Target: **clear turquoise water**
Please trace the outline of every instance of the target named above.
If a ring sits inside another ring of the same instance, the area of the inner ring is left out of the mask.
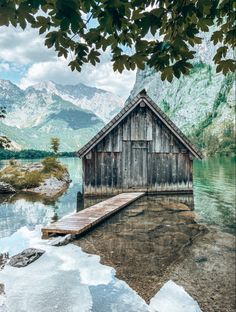
[[[219,158],[214,158],[201,161],[194,161],[194,204],[195,210],[198,214],[199,221],[205,223],[219,226],[223,230],[228,232],[235,233],[236,225],[236,187],[235,189],[236,181],[236,157],[223,157]]]
[[[194,162],[194,206],[197,213],[199,222],[218,226],[223,230],[231,233],[235,231],[235,201],[236,197],[235,188],[235,180],[236,158],[223,157],[225,158],[217,158]],[[52,221],[76,210],[77,206],[77,194],[82,188],[82,170],[80,158],[64,158],[60,160],[67,165],[71,176],[72,182],[67,192],[55,202],[36,201],[34,196],[23,197],[21,196],[0,196],[0,238],[9,236],[25,225],[32,230],[37,224],[46,224]],[[0,161],[0,167],[3,167],[8,161]],[[29,162],[29,160],[20,160],[24,163]]]

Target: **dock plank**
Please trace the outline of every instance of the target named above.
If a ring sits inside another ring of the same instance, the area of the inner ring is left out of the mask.
[[[99,203],[78,212],[69,215],[64,217],[56,222],[43,228],[42,229],[43,238],[47,238],[51,235],[58,234],[69,234],[78,235],[92,228],[98,224],[114,214],[118,211],[127,206],[145,194],[145,192],[134,192],[130,193],[122,193]]]

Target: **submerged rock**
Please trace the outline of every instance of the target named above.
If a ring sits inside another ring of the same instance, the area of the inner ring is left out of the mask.
[[[184,288],[178,285],[172,281],[171,280],[164,284],[164,285],[156,295],[151,299],[150,304],[150,310],[153,312],[202,312],[198,304],[184,289]]]
[[[8,264],[11,266],[21,268],[19,267],[24,267],[28,265],[36,260],[45,253],[45,251],[40,249],[30,248],[23,250],[22,252],[11,257],[11,258]]]
[[[60,237],[56,238],[52,241],[50,243],[51,246],[61,246],[66,245],[72,241],[72,236],[71,234],[67,234],[67,235]]]
[[[166,208],[169,210],[180,211],[189,211],[191,210],[190,207],[189,207],[186,205],[182,203],[175,202],[172,202],[168,203],[168,204]]]
[[[195,258],[195,262],[200,263],[202,263],[208,261],[208,258],[205,256],[199,256]]]
[[[0,193],[4,193],[7,194],[12,193],[16,193],[16,190],[8,183],[4,182],[0,182]]]

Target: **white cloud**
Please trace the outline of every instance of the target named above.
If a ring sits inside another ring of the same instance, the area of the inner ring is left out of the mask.
[[[39,36],[37,30],[28,28],[24,31],[10,27],[0,27],[0,61],[11,63],[11,68],[16,67],[28,66],[26,73],[22,73],[22,77],[20,81],[19,85],[24,88],[39,82],[51,80],[60,84],[76,84],[80,82],[92,86],[104,89],[117,94],[125,98],[128,96],[133,86],[135,79],[135,72],[129,71],[125,71],[121,74],[113,71],[112,64],[110,60],[110,56],[108,52],[104,53],[101,60],[101,63],[96,65],[95,67],[91,65],[84,65],[81,73],[77,72],[72,72],[68,66],[70,59],[66,60],[62,58],[58,58],[55,51],[47,49],[44,45],[44,40],[42,36]]]
[[[90,86],[94,86],[98,88],[101,88],[119,95],[126,99],[133,86],[135,79],[135,72],[125,71],[121,74],[114,72],[112,68],[112,64],[110,61],[108,53],[102,58],[101,63],[94,66],[86,64],[80,73],[75,71],[73,73],[68,66],[68,61],[62,58],[58,58],[54,61],[42,62],[34,63],[28,70],[25,76],[21,80],[20,87],[25,88],[31,85],[44,81],[50,80],[60,84],[76,84],[81,82]]]
[[[18,28],[10,27],[0,27],[0,60],[3,60],[7,62],[12,62],[25,65],[37,62],[52,60],[56,58],[56,53],[52,50],[48,50],[44,45],[44,41],[42,36],[39,36],[37,30],[28,28],[24,31]]]

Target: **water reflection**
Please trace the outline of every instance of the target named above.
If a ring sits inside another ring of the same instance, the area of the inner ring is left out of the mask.
[[[36,225],[40,224],[45,225],[51,222],[55,222],[56,220],[69,213],[76,211],[77,201],[77,194],[81,189],[82,182],[81,179],[82,175],[81,168],[81,161],[77,158],[62,158],[61,160],[68,168],[72,181],[67,192],[55,201],[33,194],[22,194],[0,195],[0,238],[9,236],[22,227],[26,226],[30,229],[34,229]],[[2,167],[8,163],[7,161],[0,161],[0,167]],[[19,160],[23,164],[33,161],[27,160]]]
[[[235,232],[236,226],[235,210],[236,202],[236,191],[235,187],[236,177],[236,158],[232,157],[222,157],[220,158],[206,159],[206,160],[194,162],[194,191],[195,209],[199,215],[198,221],[220,226],[222,230],[227,231],[232,233]]]
[[[203,232],[205,228],[196,223],[193,208],[193,196],[167,197],[145,196],[132,204],[77,241],[84,251],[101,256],[102,263],[109,265],[115,268],[117,272],[117,277],[125,281],[145,299],[149,299],[155,294],[158,289],[158,283],[166,268],[178,259],[182,249],[190,245],[195,236]]]
[[[0,238],[8,236],[24,226],[32,229],[38,224],[46,224],[56,220],[67,214],[83,208],[83,204],[78,196],[78,192],[82,190],[82,168],[80,159],[76,158],[62,158],[61,161],[68,167],[72,181],[68,190],[56,202],[43,199],[33,194],[0,196]],[[194,162],[194,200],[195,210],[198,214],[198,221],[204,223],[219,225],[224,230],[231,232],[235,231],[235,158],[225,158],[227,157]],[[100,199],[94,198],[84,203],[85,207],[94,204]],[[4,166],[9,161],[0,161],[0,168]],[[19,160],[23,163],[32,162],[32,160]]]

